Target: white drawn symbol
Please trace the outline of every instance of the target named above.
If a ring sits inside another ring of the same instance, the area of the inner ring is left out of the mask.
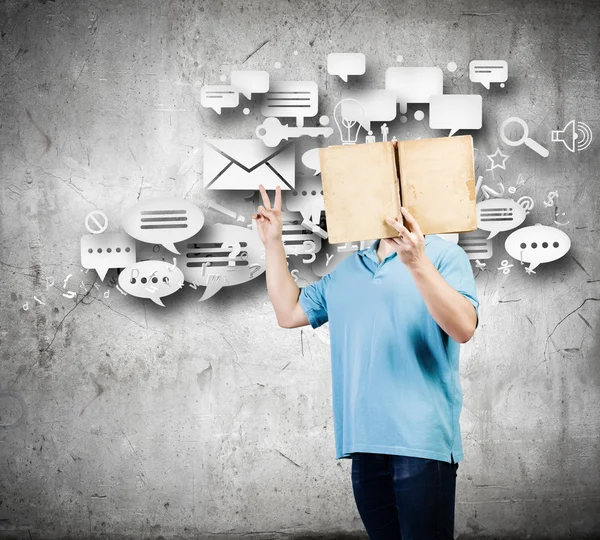
[[[356,111],[349,117],[344,114],[343,103],[347,103],[349,102],[356,103],[361,110],[360,117],[365,117],[364,108],[358,100],[351,98],[344,98],[335,105],[334,110],[334,120],[338,128],[340,134],[340,138],[343,145],[351,145],[357,143],[359,133],[362,127],[360,123],[357,119]],[[387,140],[385,135],[383,141]],[[357,125],[357,129],[352,129]],[[383,125],[387,128],[386,124]],[[338,113],[338,109],[341,111]]]
[[[503,122],[500,129],[500,137],[504,143],[510,146],[519,146],[524,144],[541,156],[546,158],[549,154],[549,151],[538,143],[529,137],[529,128],[525,121],[518,117],[510,117]],[[523,131],[522,137],[515,141],[508,138],[506,134],[506,126],[511,123],[515,123],[520,125]]]
[[[543,201],[544,206],[546,207],[550,207],[554,205],[554,199],[558,197],[558,192],[554,191],[548,193],[548,203],[547,201]]]
[[[496,269],[501,270],[503,274],[507,274],[510,273],[510,268],[514,266],[511,263],[510,265],[508,260],[504,260],[501,262],[501,266]]]
[[[249,265],[250,275],[250,279],[251,277],[251,280],[261,267],[261,265],[257,263],[256,263]]]
[[[505,164],[509,156],[501,153],[500,149],[497,149],[494,154],[487,155],[487,157],[491,162],[492,165],[490,169],[486,169],[487,171],[491,171],[497,168],[501,169],[506,170]],[[497,162],[495,158],[500,158]]]
[[[524,196],[519,199],[518,198],[517,204],[521,205],[525,210],[527,215],[531,209],[532,210],[534,206],[534,202],[532,198],[528,196]]]
[[[228,267],[235,267],[237,258],[241,252],[241,247],[239,242],[227,242],[222,244],[221,248],[226,249],[230,247],[231,251],[228,256]]]
[[[485,198],[488,199],[492,196],[497,197],[502,197],[504,194],[504,186],[502,183],[498,183],[501,189],[501,191],[496,191],[486,185],[481,185],[481,190],[484,194]]]
[[[593,136],[590,127],[586,124],[582,122],[576,122],[572,119],[565,127],[563,130],[554,130],[551,132],[552,142],[562,142],[570,152],[581,151],[586,149],[591,144]]]
[[[302,262],[306,264],[310,264],[316,260],[316,245],[314,241],[312,240],[307,240],[303,242],[303,247],[307,248],[306,254],[310,254],[312,256],[308,259],[302,259]]]
[[[99,234],[103,232],[107,229],[108,223],[108,219],[105,213],[99,210],[96,210],[91,212],[86,216],[85,221],[85,225],[87,230],[92,234]]]
[[[63,289],[67,289],[66,288],[67,283],[72,276],[72,274],[68,274],[63,283]]]

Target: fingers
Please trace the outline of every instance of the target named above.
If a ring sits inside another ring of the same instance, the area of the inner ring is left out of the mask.
[[[271,208],[270,200],[265,188],[261,183],[259,186],[259,190],[265,207],[270,210]]]
[[[408,235],[410,231],[403,226],[399,221],[394,218],[392,218],[388,217],[387,219],[386,217],[386,222],[395,229],[403,235]]]
[[[264,206],[260,205],[257,210],[256,216],[258,217],[260,222],[269,222],[271,223],[276,222],[276,211],[271,209],[266,209]]]
[[[401,207],[401,211],[405,220],[407,221],[410,226],[412,232],[415,232],[418,236],[422,236],[422,233],[418,224],[416,220],[408,211],[405,207]]]
[[[265,217],[269,219],[271,219],[275,217],[275,210],[266,208],[261,205],[260,207],[259,205],[257,212]]]
[[[268,211],[263,207],[265,206],[260,205],[257,210],[257,215],[263,218],[264,219],[268,219]]]
[[[280,185],[276,186],[276,191],[274,203],[274,209],[277,210],[281,210],[282,202],[281,190]]]

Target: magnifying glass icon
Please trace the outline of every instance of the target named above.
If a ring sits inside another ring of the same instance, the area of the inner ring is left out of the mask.
[[[549,155],[549,151],[538,143],[529,137],[529,131],[528,126],[525,121],[518,117],[510,117],[503,122],[500,129],[500,137],[504,143],[510,146],[521,146],[523,143],[543,157],[547,157]],[[517,123],[523,128],[523,134],[521,138],[515,141],[510,139],[506,136],[506,126],[511,123]]]

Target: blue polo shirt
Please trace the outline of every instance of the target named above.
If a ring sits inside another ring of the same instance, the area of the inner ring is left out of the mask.
[[[350,458],[351,452],[368,452],[428,458],[449,462],[464,460],[459,421],[462,405],[462,391],[459,374],[459,356],[460,344],[447,335],[430,315],[410,273],[394,251],[380,263],[376,253],[378,240],[370,247],[356,252],[342,261],[329,273],[316,282],[301,289],[299,301],[313,329],[329,321],[332,374],[332,389],[336,458]],[[425,252],[447,283],[463,295],[475,306],[479,323],[478,302],[474,277],[468,256],[461,247],[434,235],[426,235]]]

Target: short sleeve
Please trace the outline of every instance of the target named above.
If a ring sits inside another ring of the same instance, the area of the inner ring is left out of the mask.
[[[465,251],[459,246],[455,244],[442,255],[441,261],[438,270],[446,282],[456,290],[468,299],[475,308],[477,317],[476,328],[478,327],[479,319],[479,301],[477,295],[475,280],[470,261]]]
[[[328,316],[326,294],[326,289],[331,277],[328,273],[315,283],[303,287],[300,291],[299,302],[307,317],[312,328],[316,328],[324,324],[328,321]]]

